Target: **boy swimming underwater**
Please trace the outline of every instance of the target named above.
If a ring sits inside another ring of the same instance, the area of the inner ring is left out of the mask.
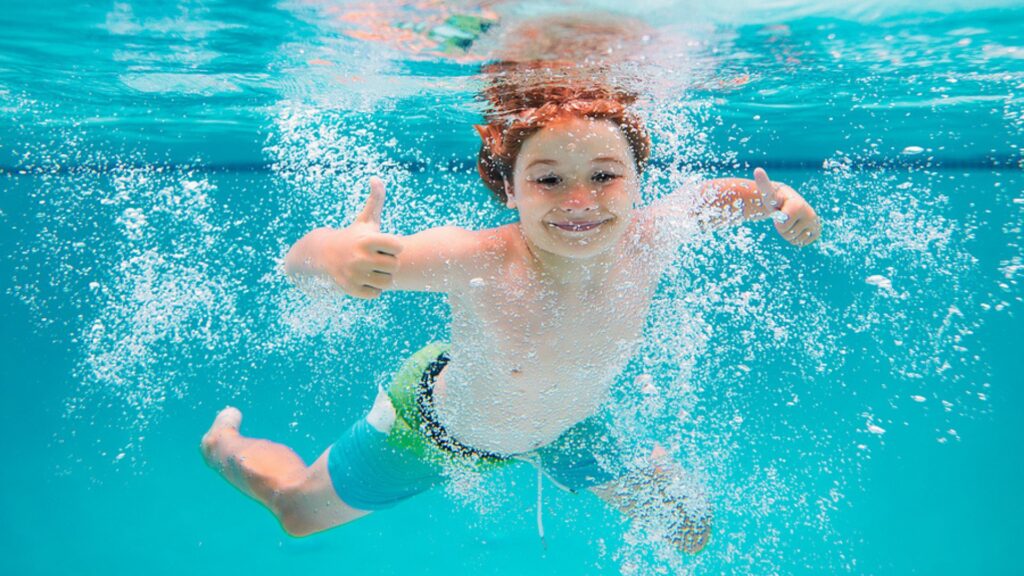
[[[285,271],[294,278],[323,278],[351,297],[376,298],[385,290],[446,292],[452,310],[451,344],[433,343],[408,359],[387,389],[379,393],[371,410],[309,466],[287,446],[240,435],[241,413],[233,407],[222,410],[201,442],[205,460],[231,483],[270,509],[290,534],[305,535],[331,528],[393,505],[445,481],[447,469],[463,467],[482,470],[528,459],[552,481],[572,491],[587,489],[634,518],[670,517],[665,535],[686,552],[700,551],[710,537],[710,509],[669,489],[683,470],[657,457],[639,467],[623,459],[595,414],[637,347],[658,280],[686,235],[677,230],[693,226],[716,227],[741,221],[774,218],[777,231],[789,242],[801,247],[818,239],[821,224],[813,210],[793,188],[770,182],[764,170],[755,170],[755,180],[723,179],[702,183],[698,195],[682,191],[640,208],[640,179],[650,154],[650,141],[642,121],[629,109],[630,95],[591,84],[526,86],[518,80],[510,86],[493,85],[492,101],[506,107],[477,129],[483,139],[477,164],[483,181],[505,205],[518,211],[518,223],[477,231],[447,225],[406,236],[380,233],[386,191],[380,179],[371,179],[369,199],[358,218],[347,229],[315,229],[293,245],[285,259]]]
[[[351,297],[376,298],[386,289],[447,292],[452,310],[451,346],[433,345],[410,358],[386,393],[379,394],[370,413],[309,467],[286,446],[239,435],[241,413],[231,407],[221,412],[202,442],[207,461],[233,484],[272,510],[290,534],[304,535],[345,523],[423,491],[443,480],[443,469],[449,459],[498,465],[514,456],[536,458],[554,480],[574,490],[588,488],[613,505],[628,508],[630,486],[638,483],[611,454],[601,454],[601,435],[591,418],[636,347],[656,283],[674,246],[659,245],[659,226],[680,216],[673,196],[639,210],[639,177],[647,156],[639,135],[630,140],[630,114],[613,102],[577,102],[555,106],[518,126],[486,129],[481,165],[485,178],[519,215],[519,222],[484,231],[442,226],[409,236],[382,234],[379,228],[385,197],[384,183],[375,178],[364,210],[348,229],[317,229],[296,242],[284,262],[289,275],[327,277]],[[734,179],[709,181],[703,190],[718,224],[730,218],[764,219],[777,210],[788,218],[775,226],[787,241],[803,247],[819,237],[821,227],[811,207],[790,187],[773,184],[759,168],[754,181]],[[690,518],[681,512],[678,537],[684,550],[698,551],[708,540],[710,518]],[[518,151],[507,138],[520,128]]]

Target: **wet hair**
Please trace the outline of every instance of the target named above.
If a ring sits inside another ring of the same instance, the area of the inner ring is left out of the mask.
[[[530,65],[502,63],[492,64],[484,69],[493,77],[482,96],[491,104],[486,117],[488,123],[474,126],[482,139],[477,164],[479,173],[484,183],[503,204],[508,200],[506,186],[511,186],[515,161],[527,139],[548,124],[569,117],[611,121],[622,131],[630,148],[638,173],[642,173],[650,156],[651,142],[643,121],[628,107],[636,101],[636,96],[625,90],[616,90],[591,79],[585,83],[567,66],[566,75],[552,80],[552,61],[536,64],[543,67],[544,78],[541,82],[531,81]]]

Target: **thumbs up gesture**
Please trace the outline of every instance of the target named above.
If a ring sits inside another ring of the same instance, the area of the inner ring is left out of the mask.
[[[796,246],[806,246],[817,240],[821,234],[821,222],[813,209],[797,192],[790,187],[780,183],[771,181],[763,168],[755,168],[754,177],[763,204],[769,211],[770,216],[774,221],[777,232],[786,240]]]
[[[319,259],[322,268],[345,293],[358,298],[373,299],[392,286],[392,278],[399,268],[398,255],[404,246],[399,236],[381,233],[380,228],[382,211],[386,196],[384,183],[374,176],[370,180],[370,194],[362,211],[351,225],[341,230],[332,230],[320,246]]]

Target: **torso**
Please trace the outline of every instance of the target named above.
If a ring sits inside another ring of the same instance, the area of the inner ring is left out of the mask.
[[[467,287],[449,293],[452,315],[451,361],[436,383],[439,418],[450,434],[466,445],[495,453],[512,454],[530,451],[555,440],[565,430],[596,412],[608,390],[637,348],[660,268],[648,248],[650,241],[639,229],[624,236],[614,267],[585,285],[562,285],[535,271],[518,229],[512,225],[499,229],[494,251]]]

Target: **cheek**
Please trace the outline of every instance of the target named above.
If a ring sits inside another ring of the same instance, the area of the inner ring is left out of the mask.
[[[621,210],[628,210],[634,208],[639,202],[639,191],[635,184],[627,182],[623,182],[622,184],[607,191],[607,204]]]
[[[534,212],[547,210],[550,203],[549,198],[542,192],[527,188],[523,189],[523,193],[519,194],[516,199],[520,211],[530,212]]]

